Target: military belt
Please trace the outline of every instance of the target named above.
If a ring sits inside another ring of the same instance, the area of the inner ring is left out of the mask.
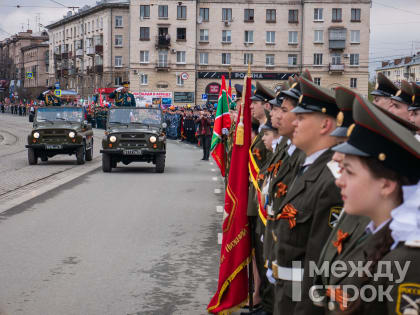
[[[278,280],[284,280],[298,282],[302,282],[303,278],[304,269],[300,268],[283,267],[278,265],[276,261],[272,261],[272,269],[274,278]]]

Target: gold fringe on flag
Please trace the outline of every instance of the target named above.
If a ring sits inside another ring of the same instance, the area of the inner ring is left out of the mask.
[[[235,144],[240,146],[244,145],[244,133],[243,114],[245,105],[246,93],[247,87],[246,89],[247,76],[244,76],[243,92],[240,111],[241,112],[240,119],[236,131],[236,139]],[[250,65],[248,65],[248,75],[250,75]]]

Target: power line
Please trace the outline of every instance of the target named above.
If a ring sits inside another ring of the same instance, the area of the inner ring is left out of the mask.
[[[380,5],[386,7],[392,8],[398,10],[408,13],[416,15],[419,15],[420,17],[420,13],[415,13],[415,12],[403,9],[389,5],[381,3],[376,1],[371,1],[374,3],[378,5]]]

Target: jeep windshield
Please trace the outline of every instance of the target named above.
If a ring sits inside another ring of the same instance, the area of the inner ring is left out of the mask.
[[[72,108],[54,107],[41,107],[43,108],[38,108],[37,112],[36,121],[39,122],[56,122],[60,121],[61,122],[65,121],[72,122],[83,122],[83,109],[76,107]]]
[[[122,124],[126,125],[131,124],[142,124],[147,126],[152,125],[160,125],[162,121],[161,110],[159,109],[134,108],[133,108],[114,108],[109,111],[108,122],[110,124]]]

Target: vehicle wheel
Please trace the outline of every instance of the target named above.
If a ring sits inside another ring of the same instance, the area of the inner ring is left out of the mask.
[[[156,156],[156,167],[155,169],[156,173],[163,173],[165,168],[165,154],[160,154]]]
[[[78,148],[76,152],[77,164],[80,165],[84,164],[85,163],[86,155],[86,146],[84,145],[79,148]]]
[[[117,166],[117,161],[116,160],[112,160],[112,164],[111,162],[112,168],[116,168]]]
[[[102,156],[102,168],[103,172],[111,172],[112,168],[111,162],[111,158],[109,154],[103,153]]]
[[[91,141],[91,145],[90,150],[89,148],[86,152],[86,161],[92,161],[93,157],[93,140]]]
[[[36,165],[38,161],[38,158],[34,149],[30,148],[28,148],[28,159],[29,165]]]
[[[41,161],[43,162],[47,162],[48,161],[48,157],[46,156],[41,156]]]

